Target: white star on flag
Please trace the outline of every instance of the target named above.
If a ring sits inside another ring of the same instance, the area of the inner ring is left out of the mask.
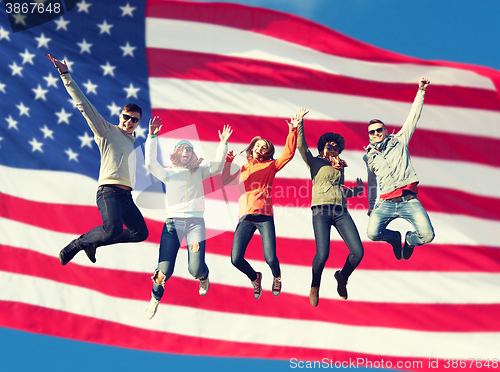
[[[68,119],[74,114],[68,113],[67,113],[63,107],[61,110],[61,112],[57,112],[55,113],[58,117],[59,119],[57,124],[59,124],[63,122],[67,123],[68,125],[70,124]]]
[[[139,88],[135,88],[131,82],[128,88],[123,88],[127,93],[127,99],[131,97],[137,98],[137,92],[141,89]]]
[[[32,90],[35,94],[35,100],[37,100],[40,98],[44,100],[46,100],[45,96],[49,91],[42,88],[40,84],[38,84],[38,86],[36,89],[32,89]]]
[[[125,7],[120,7],[123,13],[122,12],[122,17],[126,15],[133,17],[133,16],[132,12],[137,8],[133,7],[131,7],[128,2]]]
[[[87,94],[92,93],[97,95],[97,93],[96,89],[98,86],[97,84],[93,84],[90,80],[89,78],[87,82],[88,83],[83,83],[83,84],[87,90],[86,92]]]
[[[34,39],[38,41],[38,45],[37,48],[46,47],[44,48],[49,48],[48,43],[53,39],[49,38],[46,38],[44,35],[44,33],[41,33],[41,36],[37,38]]]
[[[38,151],[43,152],[42,147],[43,143],[36,140],[36,138],[33,138],[31,142],[30,140],[29,143],[32,147],[32,152]]]
[[[81,43],[77,43],[78,47],[79,45],[81,49],[80,51],[80,54],[83,54],[84,52],[91,53],[90,48],[91,48],[93,44],[89,43],[88,44],[86,40],[85,37]]]
[[[7,32],[3,27],[0,27],[0,40],[4,39],[4,38],[10,41],[9,34],[8,30]]]
[[[17,121],[13,119],[11,115],[9,115],[9,117],[4,119],[9,123],[8,129],[14,128],[14,129],[18,130],[17,124],[19,123]]]
[[[23,76],[22,73],[23,68],[22,66],[18,66],[16,62],[14,62],[9,66],[12,70],[12,76],[19,75],[22,77]]]
[[[49,138],[54,139],[53,134],[54,132],[47,127],[47,125],[46,125],[42,128],[39,129],[44,133],[44,139],[47,138]]]
[[[62,16],[55,20],[54,21],[57,26],[56,31],[60,29],[65,29],[63,30],[67,31],[67,25],[71,22],[69,21],[65,21],[63,17]]]
[[[124,53],[123,52],[123,57],[129,55],[132,57],[134,57],[133,51],[137,48],[135,46],[131,46],[127,40],[127,42],[125,46],[120,46]]]
[[[68,156],[70,161],[73,160],[77,162],[78,162],[78,158],[77,158],[79,154],[74,152],[73,152],[71,148],[68,148],[68,150],[65,150],[65,152]]]
[[[24,53],[19,53],[19,56],[20,54],[22,58],[23,56],[23,64],[28,63],[29,63],[32,65],[34,64],[33,61],[32,61],[35,56],[35,54],[33,54],[29,53],[28,49],[26,48]]]
[[[49,72],[49,73],[46,77],[42,77],[46,80],[47,84],[47,87],[51,87],[52,86],[56,88],[57,88],[57,83],[59,80],[59,79],[53,76],[52,73]]]
[[[20,104],[15,106],[19,109],[20,113],[19,116],[25,115],[29,117],[30,117],[29,112],[30,108],[25,106],[24,106],[23,102],[20,102]]]
[[[112,104],[107,106],[107,107],[110,111],[110,116],[115,116],[115,115],[119,116],[121,112],[122,108],[121,107],[116,105],[113,100]]]
[[[97,25],[100,29],[100,34],[106,33],[110,35],[111,35],[110,29],[114,26],[111,24],[107,24],[107,22],[105,19],[102,24],[97,24]]]
[[[86,147],[92,148],[92,143],[94,139],[93,137],[89,136],[87,132],[86,133],[85,131],[83,136],[78,136],[78,138],[81,142],[81,147],[88,146]]]
[[[104,70],[103,75],[104,76],[108,75],[109,74],[113,76],[114,76],[114,71],[116,68],[116,66],[109,65],[111,64],[107,60],[106,65],[101,65],[100,67]]]
[[[89,3],[85,3],[87,2],[84,0],[82,0],[78,2],[76,6],[78,7],[78,12],[86,12],[88,15],[89,11],[89,7],[93,4]]]

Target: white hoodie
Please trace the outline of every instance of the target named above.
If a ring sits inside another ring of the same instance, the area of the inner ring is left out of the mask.
[[[157,178],[165,184],[166,192],[166,197],[165,201],[167,214],[166,218],[180,218],[203,217],[205,206],[203,180],[207,179],[221,172],[228,149],[227,142],[221,142],[217,149],[215,162],[208,165],[201,166],[193,169],[188,169],[184,167],[178,167],[164,168],[157,160],[157,136],[148,135],[146,143],[146,151],[145,158],[147,169]]]

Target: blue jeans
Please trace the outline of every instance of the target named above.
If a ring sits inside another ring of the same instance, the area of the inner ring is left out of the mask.
[[[435,235],[431,222],[427,213],[417,198],[409,200],[396,203],[384,200],[380,200],[375,206],[370,216],[367,232],[368,238],[374,241],[384,241],[389,243],[393,242],[398,236],[396,232],[386,228],[389,223],[397,218],[403,218],[412,224],[416,231],[408,232],[406,239],[409,245],[416,246],[422,245],[432,241]]]
[[[271,269],[273,276],[277,277],[281,275],[279,263],[276,253],[276,237],[274,221],[273,217],[264,215],[254,214],[244,216],[240,219],[235,231],[231,254],[231,262],[236,268],[245,274],[252,281],[256,280],[257,276],[256,272],[244,258],[247,247],[257,228],[261,236],[265,261]]]
[[[158,265],[153,276],[153,297],[160,301],[164,292],[164,284],[173,274],[177,254],[183,239],[186,238],[186,244],[188,248],[188,272],[196,279],[206,279],[209,273],[209,270],[205,262],[205,250],[206,242],[205,223],[203,218],[168,218],[165,223],[161,237]],[[166,276],[162,284],[157,284],[155,280],[158,270]]]
[[[148,236],[148,230],[144,218],[132,199],[131,191],[112,186],[99,186],[97,194],[97,205],[101,215],[103,225],[96,227],[76,240],[78,246],[83,249],[92,245],[96,247],[104,246],[118,243],[139,242],[145,240]],[[123,224],[127,227],[125,230]]]
[[[358,231],[346,207],[341,205],[323,205],[312,207],[313,213],[312,219],[316,245],[316,254],[313,260],[312,271],[312,280],[311,287],[319,287],[322,273],[330,252],[330,240],[331,226],[334,226],[346,244],[350,252],[341,271],[343,277],[347,280],[354,270],[360,263],[364,255],[364,251]]]

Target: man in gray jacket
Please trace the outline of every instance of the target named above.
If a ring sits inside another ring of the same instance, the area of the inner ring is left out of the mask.
[[[419,88],[409,115],[400,131],[395,135],[389,134],[383,122],[377,119],[370,120],[368,130],[370,141],[363,158],[368,170],[368,189],[369,209],[368,214],[370,218],[367,231],[367,235],[371,240],[388,242],[393,248],[393,252],[398,260],[411,258],[414,247],[431,242],[434,237],[434,231],[427,213],[420,203],[417,196],[418,191],[417,186],[419,182],[415,171],[411,163],[408,147],[409,142],[414,132],[423,107],[425,92],[430,82],[427,78],[422,78],[419,83]],[[411,223],[416,230],[406,232],[404,244],[402,247],[400,232],[387,229],[387,225],[396,218],[403,218]],[[377,178],[381,189],[378,202],[375,204],[377,196]]]
[[[118,243],[137,242],[145,240],[148,236],[148,231],[144,218],[132,199],[131,192],[135,183],[135,175],[136,161],[134,149],[135,136],[134,132],[140,121],[142,111],[140,107],[132,103],[125,105],[121,113],[118,126],[113,125],[105,120],[88,100],[69,73],[66,63],[53,58],[49,53],[45,55],[54,63],[69,94],[84,117],[93,133],[101,154],[101,160],[98,183],[97,204],[104,224],[95,228],[69,243],[59,254],[60,263],[65,266],[79,251],[84,250],[91,262],[96,263],[95,253],[97,247]],[[124,230],[123,225],[127,226]]]

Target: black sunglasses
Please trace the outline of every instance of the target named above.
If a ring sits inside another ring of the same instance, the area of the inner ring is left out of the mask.
[[[130,116],[126,114],[122,113],[122,116],[125,121],[127,121],[131,119],[134,124],[139,122],[140,119],[139,118]]]
[[[377,128],[376,130],[371,130],[367,133],[369,133],[369,135],[374,135],[375,133],[375,132],[380,134],[381,133],[383,132],[384,128],[385,127],[379,127],[381,128]]]
[[[337,145],[333,146],[331,145],[327,145],[325,146],[327,150],[334,150],[338,152],[340,151],[340,147]]]

